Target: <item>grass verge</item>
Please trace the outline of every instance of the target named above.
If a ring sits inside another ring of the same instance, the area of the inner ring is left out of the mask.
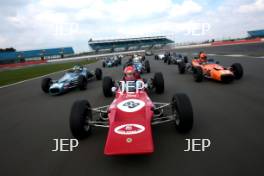
[[[25,80],[41,76],[55,72],[71,68],[72,67],[77,64],[84,65],[96,62],[95,60],[85,60],[83,61],[74,62],[60,63],[54,63],[42,65],[32,66],[33,67],[22,68],[11,70],[0,71],[0,86],[11,84]]]

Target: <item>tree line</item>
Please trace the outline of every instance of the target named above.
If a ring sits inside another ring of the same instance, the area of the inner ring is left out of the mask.
[[[8,48],[0,48],[0,52],[16,52],[16,49],[12,47]]]

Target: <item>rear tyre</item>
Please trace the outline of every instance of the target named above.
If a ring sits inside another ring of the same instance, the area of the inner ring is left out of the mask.
[[[184,56],[184,63],[188,63],[188,57],[186,56]]]
[[[190,131],[192,129],[193,125],[193,112],[192,105],[189,98],[186,94],[180,93],[179,94],[175,94],[172,99],[172,104],[171,102],[172,108],[172,113],[175,114],[175,121],[176,129],[181,133],[186,133]]]
[[[92,128],[90,124],[89,123],[90,120],[92,120],[92,116],[91,107],[88,101],[84,100],[78,100],[80,101],[75,101],[71,109],[70,118],[70,129],[73,136],[77,139],[83,139],[89,136],[91,133]]]
[[[155,73],[153,80],[153,84],[155,88],[155,92],[158,94],[162,94],[164,91],[164,80],[163,76],[161,72],[157,72],[159,73]]]
[[[96,68],[95,73],[95,75],[97,80],[101,80],[102,78],[102,70],[100,68]]]
[[[80,75],[78,79],[79,89],[81,90],[85,90],[87,87],[87,79],[82,75]]]
[[[109,97],[113,96],[112,87],[114,87],[113,81],[111,77],[106,76],[106,77],[103,78],[103,93],[105,97]]]
[[[181,61],[181,62],[178,63],[178,70],[180,74],[184,74],[186,69],[186,67],[185,63]]]
[[[103,62],[102,65],[104,68],[106,66],[105,62]]]
[[[203,72],[201,67],[196,67],[194,68],[193,69],[193,76],[195,81],[198,82],[202,82],[203,78]]]
[[[168,65],[172,64],[171,63],[171,59],[168,59],[167,62]]]
[[[150,64],[148,60],[145,61],[145,66],[147,73],[150,73]]]
[[[41,87],[43,91],[43,92],[48,93],[49,91],[50,86],[52,82],[52,79],[50,78],[45,78],[42,80]]]
[[[236,80],[237,78],[237,80],[242,78],[243,76],[243,68],[241,64],[239,63],[235,63],[231,65],[231,68],[234,74],[235,78]]]

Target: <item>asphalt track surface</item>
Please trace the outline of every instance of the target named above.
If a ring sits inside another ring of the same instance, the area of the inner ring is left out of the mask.
[[[201,51],[205,51],[207,53],[211,53],[223,55],[230,54],[237,54],[249,56],[253,56],[257,57],[260,56],[264,56],[264,42],[260,42],[262,43],[254,43],[242,44],[232,45],[216,46],[202,47],[190,48],[186,48],[176,49],[176,51],[181,52],[185,52],[187,53],[191,51],[197,53]]]
[[[78,99],[88,99],[93,107],[109,104],[113,99],[103,97],[101,85],[101,81],[90,82],[86,91],[73,91],[61,96],[52,97],[43,93],[40,88],[41,79],[34,80],[6,88],[0,89],[0,108],[1,112],[0,135],[0,176],[59,176],[76,175],[81,176],[94,175],[98,176],[135,175],[151,176],[170,175],[188,176],[193,175],[211,176],[236,175],[242,176],[255,175],[264,175],[264,126],[264,95],[263,91],[264,83],[263,71],[264,65],[264,59],[222,57],[216,58],[222,64],[228,66],[235,62],[239,62],[243,65],[245,73],[243,79],[229,84],[223,84],[212,81],[205,81],[201,83],[194,82],[191,75],[179,75],[176,65],[166,65],[149,57],[152,73],[143,76],[147,78],[152,77],[154,72],[162,71],[165,79],[165,93],[161,95],[151,95],[152,101],[169,102],[174,93],[183,92],[189,95],[194,109],[194,126],[192,131],[188,134],[183,135],[178,133],[172,123],[153,127],[155,150],[153,154],[145,156],[122,156],[110,157],[104,156],[103,151],[108,129],[96,128],[88,139],[81,141],[79,146],[74,152],[52,152],[55,146],[53,139],[62,138],[72,138],[69,128],[69,119],[70,109],[74,101]],[[211,147],[203,152],[183,152],[187,147],[186,139],[196,139],[205,138],[211,140]],[[122,67],[103,69],[104,75],[109,75],[116,79],[120,79]],[[88,66],[88,68],[93,69],[101,65],[99,62]],[[59,77],[63,73],[59,73],[53,77]]]

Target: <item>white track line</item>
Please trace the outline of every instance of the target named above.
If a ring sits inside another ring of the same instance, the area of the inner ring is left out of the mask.
[[[207,54],[210,56],[216,56],[218,54]]]
[[[234,57],[248,57],[248,56],[240,54],[231,54],[229,55],[223,55],[221,56]]]
[[[252,56],[240,54],[230,54],[226,55],[216,54],[210,53],[206,55],[211,56],[216,56],[231,57],[242,57],[257,58],[264,58],[264,56]],[[192,55],[198,55],[196,53],[192,53]]]

